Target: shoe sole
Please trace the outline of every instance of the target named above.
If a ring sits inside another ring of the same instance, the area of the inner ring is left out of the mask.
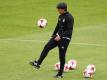
[[[63,78],[63,76],[54,76],[54,78]]]

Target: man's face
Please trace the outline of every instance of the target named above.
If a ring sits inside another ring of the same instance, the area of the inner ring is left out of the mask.
[[[58,9],[59,14],[61,14],[65,13],[65,10],[63,9]]]

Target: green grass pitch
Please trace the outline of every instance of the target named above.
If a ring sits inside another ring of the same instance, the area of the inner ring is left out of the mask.
[[[54,64],[59,61],[58,56],[58,50],[56,47],[54,50],[50,51],[48,56],[47,57],[44,61],[40,69],[41,70],[37,70],[32,67],[28,64],[30,62],[29,61],[37,59],[39,56],[41,51],[46,43],[49,39],[55,27],[57,21],[58,13],[55,7],[58,2],[63,1],[61,0],[0,0],[0,80],[60,80],[62,79],[56,79],[52,77],[57,73],[54,69]],[[76,59],[78,63],[77,69],[73,71],[69,71],[65,73],[64,72],[64,77],[62,80],[87,80],[82,78],[82,73],[83,69],[89,64],[94,64],[96,67],[96,72],[93,80],[103,80],[107,80],[107,28],[107,9],[106,11],[107,5],[107,0],[62,0],[65,1],[68,5],[68,9],[73,15],[75,19],[74,32],[73,31],[72,41],[69,46],[67,53],[66,60],[67,61],[70,59]],[[48,24],[47,28],[43,29],[38,28],[36,25],[37,20],[42,17],[47,18]],[[86,79],[88,80],[92,80],[93,79]]]

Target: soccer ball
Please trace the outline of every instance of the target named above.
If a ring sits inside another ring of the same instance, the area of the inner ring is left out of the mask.
[[[69,68],[68,64],[65,64],[64,66],[64,70],[66,73],[69,69]]]
[[[76,69],[77,65],[77,61],[74,59],[68,61],[68,66],[70,70],[72,70]]]
[[[60,69],[60,62],[59,62],[55,64],[55,70],[59,71]],[[69,69],[68,65],[66,63],[64,66],[64,70],[66,73]]]
[[[83,73],[83,76],[86,78],[91,78],[93,75],[93,71],[89,69],[85,69]]]
[[[84,77],[88,78],[92,77],[95,72],[96,69],[94,65],[91,64],[87,66],[83,73]]]
[[[55,64],[55,70],[58,70],[56,71],[60,70],[60,62],[59,62]]]
[[[94,74],[96,69],[95,66],[91,64],[92,65],[88,65],[87,68],[88,69],[92,70]]]
[[[37,25],[41,28],[45,28],[47,25],[47,20],[43,18],[42,18],[38,20]]]

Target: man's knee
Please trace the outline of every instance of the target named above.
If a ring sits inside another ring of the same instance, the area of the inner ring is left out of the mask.
[[[47,44],[46,44],[44,48],[45,50],[49,51],[51,48],[51,46]]]

